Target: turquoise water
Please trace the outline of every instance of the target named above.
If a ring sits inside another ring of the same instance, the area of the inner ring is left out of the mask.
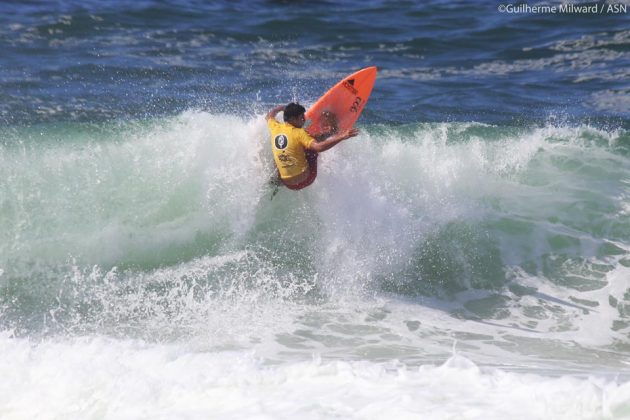
[[[495,322],[524,331],[570,335],[582,330],[581,322],[605,321],[607,334],[600,332],[603,349],[626,349],[627,286],[611,277],[627,275],[629,233],[627,132],[607,132],[586,126],[526,128],[494,126],[477,123],[429,123],[390,127],[382,125],[365,126],[359,138],[322,157],[318,187],[296,194],[284,190],[270,202],[273,164],[266,147],[266,128],[261,117],[247,119],[198,111],[154,122],[93,125],[61,124],[51,128],[44,142],[35,128],[6,131],[3,151],[2,219],[3,323],[20,336],[74,332],[129,334],[147,339],[159,338],[167,324],[168,335],[185,336],[196,333],[183,327],[182,311],[204,311],[216,301],[258,300],[319,307],[341,299],[371,299],[383,297],[421,303],[427,298],[452,318]]]

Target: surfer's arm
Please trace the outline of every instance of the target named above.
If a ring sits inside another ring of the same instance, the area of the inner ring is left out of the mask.
[[[279,105],[275,107],[268,112],[265,118],[267,120],[274,118],[279,112],[284,110],[285,106],[286,105]]]
[[[309,149],[319,153],[327,150],[333,147],[342,141],[355,136],[358,135],[358,129],[353,128],[342,133],[332,136],[321,142],[313,141],[308,148]]]

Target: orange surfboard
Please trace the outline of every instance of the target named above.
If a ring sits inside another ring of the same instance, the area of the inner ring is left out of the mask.
[[[377,67],[369,67],[358,71],[346,77],[334,86],[319,99],[305,114],[308,126],[306,130],[312,137],[325,136],[346,131],[352,127],[362,112],[367,102],[376,79]]]

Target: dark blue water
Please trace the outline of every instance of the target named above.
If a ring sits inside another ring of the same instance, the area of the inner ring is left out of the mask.
[[[452,1],[265,1],[209,2],[183,1],[110,1],[2,2],[0,11],[0,124],[19,125],[64,121],[92,122],[172,115],[191,108],[250,115],[295,98],[310,103],[345,74],[375,64],[381,70],[363,122],[389,123],[467,121],[507,124],[542,124],[555,121],[627,128],[630,124],[630,13],[579,14],[499,13],[496,2]]]

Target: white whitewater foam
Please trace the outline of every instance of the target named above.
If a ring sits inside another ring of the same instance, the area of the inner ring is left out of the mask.
[[[136,341],[118,341],[97,337],[60,341],[46,341],[35,344],[23,339],[14,339],[4,333],[0,338],[0,375],[0,416],[4,419],[96,419],[204,419],[272,419],[281,418],[322,419],[337,418],[360,419],[543,419],[612,419],[630,417],[630,384],[602,378],[550,377],[529,373],[512,373],[494,369],[482,369],[461,355],[454,355],[441,366],[427,365],[412,369],[395,362],[385,364],[366,362],[323,362],[316,357],[311,361],[268,366],[249,352],[208,353],[191,351],[186,345],[153,345]]]
[[[27,321],[59,316],[58,335],[44,334],[41,342],[0,334],[0,418],[518,418],[630,418],[630,385],[607,373],[624,365],[628,329],[612,329],[625,302],[629,269],[611,258],[604,261],[611,270],[595,279],[603,284],[597,290],[577,290],[519,269],[526,262],[553,252],[548,236],[558,234],[571,239],[564,252],[586,265],[600,263],[596,247],[618,241],[617,249],[629,251],[621,238],[603,238],[590,231],[592,223],[576,224],[565,204],[581,200],[579,193],[604,190],[611,213],[597,212],[597,217],[627,216],[627,183],[613,182],[620,176],[627,180],[627,160],[588,140],[606,133],[584,133],[586,129],[540,128],[517,133],[497,131],[497,139],[474,138],[478,124],[428,124],[414,130],[374,128],[321,156],[317,184],[299,194],[283,190],[269,203],[266,184],[272,163],[264,121],[189,111],[161,125],[124,131],[125,138],[86,141],[86,147],[52,142],[35,147],[28,156],[7,147],[0,157],[17,210],[1,231],[0,280],[14,286],[24,279],[40,280],[38,267],[16,268],[14,260],[57,262],[42,271],[49,289],[39,294],[28,284],[13,289],[15,300],[6,302],[0,313],[18,321],[15,336],[29,333]],[[514,271],[513,282],[534,291],[519,297],[506,287],[495,290],[469,288],[446,301],[436,297],[407,301],[403,294],[383,303],[379,277],[395,276],[408,265],[426,236],[452,222],[476,223],[506,216],[527,226],[523,231],[492,231],[504,269]],[[206,236],[200,247],[228,238],[235,246],[191,255],[147,269],[125,269],[126,256],[131,263],[173,246],[190,244]],[[317,269],[303,273],[291,266],[277,266],[267,257],[297,244]],[[505,318],[458,316],[471,302],[507,298]],[[325,304],[292,301],[293,295],[304,296],[314,284],[323,289]],[[562,167],[567,157],[594,171],[589,177]],[[447,356],[454,337],[469,358]],[[535,323],[518,311],[527,307],[543,311]],[[27,308],[18,304],[52,301],[52,307]],[[476,364],[505,366],[504,370],[482,369]],[[450,137],[471,127],[469,138]],[[326,361],[308,360],[315,351]],[[118,339],[93,336],[110,333]],[[139,337],[162,345],[132,340]],[[575,275],[592,275],[585,269]],[[620,137],[612,133],[609,144]]]

